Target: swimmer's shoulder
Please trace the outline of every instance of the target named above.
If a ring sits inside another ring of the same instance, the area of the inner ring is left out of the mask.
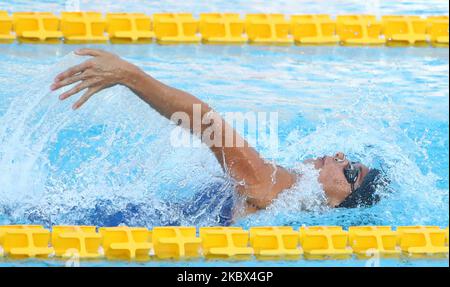
[[[298,179],[298,175],[281,167],[279,167],[272,177],[265,180],[259,184],[247,185],[243,185],[236,187],[239,189],[245,189],[245,193],[241,191],[243,190],[237,191],[241,194],[248,194],[245,198],[245,202],[241,208],[245,210],[247,214],[255,213],[257,211],[266,209],[283,191],[288,190],[293,187],[296,183]]]
[[[298,175],[283,168],[278,170],[282,172],[276,174],[275,181],[271,179],[261,184],[239,186],[236,188],[243,188],[247,189],[247,193],[253,196],[247,196],[238,201],[235,206],[235,217],[242,217],[265,209],[272,204],[273,201],[283,192],[292,188],[297,183]],[[243,194],[242,191],[237,193]]]

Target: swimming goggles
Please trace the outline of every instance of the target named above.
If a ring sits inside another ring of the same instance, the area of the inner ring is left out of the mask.
[[[355,184],[357,181],[360,173],[360,169],[357,167],[355,166],[359,163],[349,161],[348,165],[344,168],[344,175],[347,181],[351,186],[351,191],[353,192],[355,188],[354,189]],[[345,162],[343,161],[347,160],[345,154],[344,157],[342,159],[335,157],[335,161],[340,162]]]
[[[355,166],[358,163],[354,162],[349,162],[349,163],[344,169],[344,174],[347,181],[351,186],[351,191],[354,192],[355,187],[354,189],[355,184],[357,181],[360,173],[360,169]]]

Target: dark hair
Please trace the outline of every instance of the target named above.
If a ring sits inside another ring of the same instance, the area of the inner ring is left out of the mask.
[[[346,198],[342,203],[337,206],[339,208],[347,208],[368,207],[372,206],[378,203],[381,199],[380,195],[376,193],[377,189],[388,186],[389,182],[384,173],[377,169],[371,169],[368,174],[364,178],[363,183]]]

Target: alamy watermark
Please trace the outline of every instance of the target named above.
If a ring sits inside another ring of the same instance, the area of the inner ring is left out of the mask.
[[[178,125],[171,133],[170,139],[172,147],[199,147],[203,144],[209,147],[222,148],[240,148],[248,146],[262,146],[268,149],[272,153],[277,153],[279,145],[278,128],[278,112],[228,112],[221,115],[213,111],[202,114],[202,106],[199,104],[194,104],[192,113],[180,112],[175,112],[170,119]],[[195,139],[200,138],[201,142]]]

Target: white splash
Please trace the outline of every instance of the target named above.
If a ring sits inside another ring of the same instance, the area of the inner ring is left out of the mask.
[[[282,212],[319,211],[327,210],[326,197],[321,184],[318,182],[319,170],[314,169],[313,165],[300,163],[293,170],[296,174],[300,175],[296,184],[288,190],[281,192],[268,208],[268,212],[275,213],[280,211]]]

